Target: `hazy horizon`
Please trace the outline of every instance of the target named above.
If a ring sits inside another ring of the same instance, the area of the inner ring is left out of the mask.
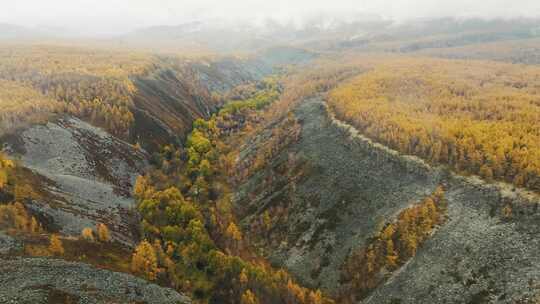
[[[41,29],[53,28],[65,30],[67,34],[96,35],[110,35],[123,33],[146,27],[165,25],[176,25],[199,20],[221,20],[239,23],[244,22],[255,23],[270,19],[286,24],[301,24],[307,20],[319,16],[332,16],[339,19],[351,18],[360,14],[372,15],[391,20],[402,21],[421,18],[464,17],[499,18],[540,17],[540,5],[539,1],[525,0],[511,1],[501,0],[490,0],[479,2],[460,0],[451,1],[447,0],[431,1],[427,0],[415,1],[399,0],[365,1],[343,0],[328,1],[316,0],[298,0],[292,4],[285,0],[266,1],[258,0],[234,0],[230,1],[198,0],[187,0],[179,2],[172,0],[70,0],[54,0],[50,1],[28,0],[19,0],[4,3],[4,8],[0,13],[0,23],[4,23]]]

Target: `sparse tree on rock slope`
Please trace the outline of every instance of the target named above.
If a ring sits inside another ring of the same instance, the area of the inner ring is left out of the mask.
[[[101,242],[109,242],[110,240],[110,233],[108,228],[105,224],[99,223],[98,223],[96,228],[97,232],[98,240]]]
[[[155,251],[153,247],[149,242],[145,240],[140,243],[137,247],[132,257],[131,270],[135,273],[143,276],[150,280],[155,280],[159,271],[157,262],[157,257]]]
[[[64,248],[62,242],[59,237],[55,234],[53,234],[52,236],[51,234],[50,240],[49,251],[54,255],[60,256],[64,254]]]
[[[81,238],[84,240],[88,241],[92,241],[92,243],[95,239],[94,238],[94,233],[92,229],[87,227],[88,228],[84,228],[81,233]]]

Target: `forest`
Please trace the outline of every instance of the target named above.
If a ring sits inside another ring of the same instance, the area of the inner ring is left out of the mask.
[[[270,161],[301,137],[301,121],[291,112],[304,99],[325,96],[328,107],[338,118],[352,124],[364,135],[404,154],[415,155],[434,165],[448,166],[457,173],[478,175],[488,181],[500,181],[539,192],[540,185],[540,68],[502,63],[393,56],[358,56],[347,54],[341,59],[322,58],[300,72],[293,71],[236,87],[223,95],[212,95],[220,107],[206,119],[196,119],[184,143],[174,142],[161,146],[158,152],[148,152],[151,168],[136,180],[133,191],[136,204],[131,211],[138,217],[136,248],[128,248],[114,241],[107,224],[101,223],[83,229],[76,237],[62,235],[34,210],[25,207],[41,195],[39,180],[16,161],[0,155],[0,228],[25,240],[21,255],[45,257],[61,257],[66,260],[84,262],[101,268],[130,273],[186,294],[196,303],[287,304],[329,304],[335,301],[319,289],[306,287],[286,270],[275,267],[264,256],[265,247],[286,239],[289,208],[286,201],[266,209],[242,225],[238,219],[243,208],[234,205],[235,186],[268,167]],[[134,76],[149,75],[162,68],[163,60],[146,54],[98,50],[32,46],[28,48],[1,47],[0,94],[0,136],[29,124],[46,122],[56,115],[71,114],[107,131],[125,140],[134,122]],[[365,298],[415,256],[422,245],[447,219],[445,191],[439,186],[432,194],[400,211],[349,253],[341,270],[340,287],[335,300],[339,303],[353,303]],[[257,137],[264,130],[271,130],[267,139],[250,155],[240,159],[239,151],[244,139]],[[508,203],[503,209],[503,220],[510,220],[513,210]],[[169,58],[167,62],[182,70],[182,62]],[[145,154],[138,142],[126,144]],[[192,74],[182,76],[196,82]]]
[[[352,124],[367,136],[405,154],[415,155],[434,164],[444,164],[460,173],[479,175],[487,180],[503,181],[535,191],[540,191],[540,106],[539,98],[540,71],[537,67],[478,61],[457,61],[417,58],[393,58],[370,67],[369,71],[341,85],[329,94],[328,104],[338,117]]]
[[[228,1],[104,1],[73,1],[5,0],[0,11],[0,302],[62,304],[384,304],[493,303],[540,304],[540,0],[524,0],[502,6],[502,0],[468,1],[307,1],[232,0]]]
[[[231,134],[247,132],[259,123],[258,112],[279,98],[280,86],[272,79],[268,79],[260,85],[257,92],[244,92],[243,99],[230,102],[209,120],[196,120],[184,148],[180,149],[170,146],[164,146],[160,154],[155,156],[156,169],[137,180],[134,191],[138,201],[138,210],[143,217],[141,225],[143,240],[137,247],[132,257],[132,271],[140,274],[151,280],[166,282],[179,290],[190,294],[199,303],[304,303],[314,304],[333,303],[318,290],[312,290],[299,286],[285,270],[272,268],[262,257],[258,257],[250,247],[236,221],[231,200],[230,175],[235,152],[228,138]]]
[[[112,241],[108,227],[104,224],[84,228],[78,238],[61,236],[26,209],[23,203],[34,197],[32,191],[25,192],[37,185],[25,185],[32,179],[18,171],[16,163],[0,154],[0,192],[3,203],[0,207],[0,228],[25,239],[24,255],[59,257],[69,260],[83,261],[113,270],[132,273],[165,286],[169,286],[189,295],[198,303],[292,303],[319,304],[334,303],[318,290],[313,290],[300,286],[284,269],[275,269],[263,258],[254,253],[237,223],[232,208],[230,184],[235,151],[230,139],[232,134],[241,135],[262,122],[261,111],[280,98],[282,87],[275,79],[269,78],[257,85],[257,91],[251,88],[238,93],[235,98],[208,120],[199,119],[194,122],[193,128],[184,147],[166,145],[152,157],[153,169],[138,178],[133,190],[137,203],[136,209],[141,216],[140,229],[140,242],[131,254],[119,244]]]
[[[135,87],[129,76],[142,75],[154,69],[155,60],[153,56],[142,53],[86,48],[72,46],[50,45],[15,46],[8,45],[0,47],[0,78],[2,82],[2,93],[11,91],[18,92],[20,96],[18,100],[25,99],[41,111],[48,111],[50,107],[38,107],[38,105],[50,104],[52,99],[61,105],[60,110],[76,116],[97,126],[104,128],[113,134],[122,137],[126,137],[134,118],[131,112]],[[22,106],[19,111],[25,110],[24,103],[16,102]],[[12,122],[8,119],[1,122],[8,124]],[[18,83],[21,87],[15,88],[14,82]],[[10,85],[9,91],[6,85]],[[42,101],[32,102],[38,99]]]
[[[47,121],[48,118],[56,112],[62,112],[62,104],[51,98],[45,96],[33,89],[12,81],[0,80],[0,135],[7,133],[31,123],[38,123]]]

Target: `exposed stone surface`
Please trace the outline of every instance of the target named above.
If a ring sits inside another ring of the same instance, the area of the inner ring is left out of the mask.
[[[349,140],[349,135],[338,127],[332,124],[325,111],[324,104],[319,98],[301,104],[295,112],[302,125],[301,139],[280,153],[265,170],[256,174],[240,187],[237,196],[237,205],[250,204],[255,211],[248,215],[247,221],[259,215],[269,206],[281,200],[289,200],[290,212],[285,233],[290,236],[286,246],[276,247],[272,259],[281,263],[294,273],[305,283],[312,286],[320,286],[327,290],[335,290],[339,287],[340,267],[351,249],[362,245],[384,220],[392,217],[412,202],[419,200],[433,191],[437,185],[437,179],[427,174],[425,170],[418,170],[408,167],[406,162],[364,149],[363,145]],[[294,191],[286,176],[276,175],[274,169],[287,161],[291,153],[306,162],[306,172],[294,186]],[[272,184],[265,183],[272,174]],[[256,150],[248,145],[247,149]]]
[[[21,246],[19,242],[10,236],[5,234],[2,232],[0,232],[0,254],[6,254],[10,253],[10,251],[18,250]]]
[[[392,221],[400,211],[429,194],[440,184],[445,185],[448,204],[448,221],[418,250],[418,254],[366,299],[365,303],[512,303],[533,298],[540,293],[540,200],[538,196],[503,185],[489,185],[474,177],[460,177],[450,173],[443,168],[433,168],[417,158],[400,154],[363,137],[350,127],[336,120],[328,114],[323,100],[316,98],[301,103],[294,111],[302,126],[301,139],[280,152],[262,171],[255,174],[239,187],[236,196],[237,207],[246,211],[243,220],[244,225],[257,218],[271,206],[285,201],[289,209],[288,219],[282,229],[288,237],[280,242],[270,242],[270,257],[277,263],[286,267],[304,283],[334,293],[339,289],[340,269],[351,250],[362,247],[384,222]],[[304,163],[304,174],[293,182],[279,170],[292,156]],[[242,156],[257,152],[257,146],[267,134],[263,132],[246,144]],[[507,205],[512,206],[512,216],[507,219],[502,217],[502,208]]]
[[[169,288],[164,288],[128,274],[119,273],[94,268],[85,264],[45,258],[17,258],[0,260],[0,303],[35,304],[79,303],[84,304],[112,303],[183,304],[191,303],[190,299]]]
[[[14,157],[20,157],[23,165],[52,182],[46,186],[54,198],[44,202],[35,202],[29,205],[30,208],[49,215],[64,234],[78,235],[84,227],[93,227],[98,222],[106,223],[113,233],[113,237],[123,242],[131,243],[132,237],[127,214],[134,202],[130,196],[131,188],[137,176],[143,172],[147,165],[146,156],[127,143],[115,138],[103,131],[77,119],[68,117],[55,122],[50,122],[45,125],[36,125],[17,135],[8,146],[8,151]]]
[[[364,303],[445,303],[529,303],[540,294],[540,242],[538,225],[540,216],[530,214],[531,218],[517,216],[512,220],[504,220],[499,217],[499,213],[490,210],[501,210],[496,205],[500,202],[495,191],[490,192],[468,186],[461,181],[450,182],[446,195],[449,203],[448,220],[420,249],[415,257],[397,274],[372,294]]]

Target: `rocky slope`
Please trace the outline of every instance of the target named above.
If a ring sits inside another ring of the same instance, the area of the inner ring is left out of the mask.
[[[417,158],[404,156],[364,138],[349,127],[335,120],[328,114],[323,99],[316,98],[301,102],[294,112],[301,125],[300,139],[282,150],[262,169],[240,185],[236,194],[236,206],[243,214],[243,224],[247,226],[260,219],[266,210],[274,211],[275,206],[282,206],[286,211],[282,221],[272,229],[263,243],[271,248],[268,253],[274,262],[287,268],[308,285],[321,287],[326,291],[336,294],[341,289],[340,276],[343,263],[352,250],[359,248],[385,223],[393,220],[400,211],[425,197],[439,185],[444,185],[448,202],[448,219],[418,251],[416,256],[389,278],[364,301],[370,303],[511,303],[533,299],[540,294],[540,258],[537,253],[540,246],[540,241],[537,236],[540,231],[540,198],[505,186],[487,184],[474,178],[464,178],[451,174],[443,168],[432,168]],[[271,134],[269,129],[248,140],[241,153],[243,157],[259,152],[260,143]],[[502,211],[507,205],[512,211],[510,216],[502,216]]]
[[[132,109],[135,120],[130,131],[129,143],[83,121],[68,115],[57,117],[44,124],[35,124],[1,137],[2,151],[18,162],[32,180],[31,185],[40,194],[32,200],[26,199],[22,202],[46,227],[49,232],[58,232],[65,236],[79,236],[83,228],[95,227],[98,222],[108,225],[113,241],[120,242],[129,248],[137,243],[138,218],[133,211],[134,203],[131,192],[136,177],[147,170],[151,152],[157,151],[162,144],[180,143],[191,128],[193,121],[198,118],[207,118],[218,109],[218,101],[210,92],[224,93],[235,86],[260,79],[276,71],[281,64],[300,62],[311,59],[312,55],[305,52],[283,50],[276,56],[269,54],[251,59],[227,59],[205,62],[187,62],[180,66],[166,62],[146,76],[132,79],[137,88]],[[0,233],[0,253],[6,256],[0,259],[0,303],[189,303],[189,299],[171,290],[159,287],[129,275],[100,270],[88,265],[44,258],[8,258],[9,254],[20,254],[22,248],[16,237]],[[13,197],[5,198],[0,197],[1,202],[11,201]],[[137,148],[131,143],[140,143],[144,149]]]
[[[105,270],[96,269],[84,264],[44,258],[15,258],[13,259],[0,259],[0,303],[34,304],[41,303],[79,303],[83,304],[112,303],[183,304],[191,303],[190,299],[169,288],[164,288],[127,274],[117,273]]]
[[[99,222],[107,224],[113,233],[113,238],[128,244],[133,244],[135,240],[132,231],[132,218],[129,214],[134,202],[130,194],[135,178],[147,168],[147,154],[137,150],[133,146],[114,137],[103,131],[75,118],[67,117],[43,125],[36,125],[7,138],[4,148],[14,158],[20,159],[21,164],[42,178],[42,188],[48,193],[47,197],[26,206],[49,218],[49,225],[56,227],[63,233],[69,235],[79,235],[83,227],[93,227]]]
[[[21,165],[30,169],[37,175],[43,189],[48,192],[47,198],[26,205],[38,213],[46,215],[51,226],[68,235],[78,235],[83,227],[92,227],[99,221],[110,226],[115,239],[131,245],[134,241],[131,224],[133,217],[129,214],[134,202],[130,195],[134,179],[146,170],[149,157],[147,153],[81,120],[67,116],[43,125],[34,125],[0,139],[4,149],[10,156],[21,159]],[[201,60],[183,62],[163,57],[154,71],[146,76],[133,79],[137,88],[132,109],[135,120],[130,131],[130,142],[139,143],[150,153],[157,151],[162,144],[179,143],[191,128],[193,121],[198,118],[207,118],[217,110],[218,105],[210,92],[223,93],[238,85],[257,80],[274,72],[285,64],[301,63],[314,57],[311,53],[291,48],[283,48],[277,53],[269,52],[245,59],[227,58],[205,61]]]
[[[21,246],[21,244],[16,240],[12,237],[3,233],[4,232],[0,232],[0,255],[8,254],[13,251],[20,250]]]

